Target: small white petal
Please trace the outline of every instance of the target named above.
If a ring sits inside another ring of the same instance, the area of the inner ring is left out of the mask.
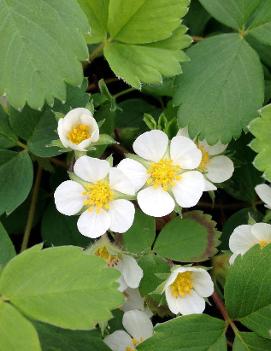
[[[204,311],[205,307],[205,302],[204,298],[200,296],[194,291],[193,290],[190,294],[182,298],[178,298],[179,302],[180,311],[179,312],[183,315],[196,314],[200,314]]]
[[[229,262],[231,266],[234,262],[236,258],[239,254],[237,253],[235,253],[231,255],[229,259]]]
[[[66,136],[67,132],[64,129],[64,124],[63,126],[64,118],[60,118],[58,121],[58,125],[57,130],[58,135],[64,147],[69,147],[69,140],[67,138],[67,134]]]
[[[131,346],[132,344],[132,338],[124,331],[122,330],[118,330],[105,337],[103,341],[111,350],[116,351],[126,351],[127,347]]]
[[[181,178],[172,189],[176,201],[181,207],[186,208],[192,207],[196,205],[201,197],[205,187],[205,183],[203,175],[197,171],[188,171],[181,174]]]
[[[87,156],[80,156],[82,157],[78,158],[74,165],[74,172],[77,176],[86,181],[89,182],[93,183],[100,180],[104,179],[108,174],[110,169],[110,165],[107,161],[94,158]]]
[[[128,286],[122,275],[121,275],[119,279],[118,278],[119,288],[117,289],[121,292],[125,292],[123,291],[127,290]],[[116,267],[115,267],[116,269],[118,268]]]
[[[142,211],[147,214],[151,216],[157,217],[161,217],[167,215],[173,211],[175,206],[175,203],[173,199],[167,192],[160,188],[156,189],[152,187],[149,187],[142,190],[138,193],[137,198],[138,204]]]
[[[54,195],[56,207],[59,212],[66,215],[73,215],[78,213],[82,209],[84,200],[84,196],[82,194],[84,190],[83,186],[73,181],[67,180],[60,184],[56,189]]]
[[[80,120],[81,124],[88,125],[90,128],[91,135],[90,138],[91,142],[97,142],[99,138],[99,129],[98,125],[96,121],[92,115],[90,111],[86,110],[90,113],[89,115],[85,114],[81,114],[80,116]]]
[[[177,136],[172,139],[170,146],[170,155],[175,164],[177,164],[183,169],[194,169],[198,167],[200,163],[202,158],[202,154],[201,152],[196,145],[192,140],[186,137],[181,136]]]
[[[122,310],[125,312],[136,309],[142,311],[146,310],[145,309],[144,304],[144,298],[142,298],[138,289],[134,289],[128,288],[125,292],[125,296],[127,296],[127,298],[125,302],[122,307]]]
[[[215,183],[220,183],[230,179],[234,171],[234,166],[232,161],[227,157],[222,155],[223,156],[216,156],[210,159],[207,166],[207,171],[206,175],[209,180]]]
[[[220,142],[214,145],[210,145],[205,141],[207,140],[202,140],[204,141],[199,141],[199,145],[204,147],[204,148],[208,153],[211,156],[218,155],[224,152],[226,149],[228,145],[229,144],[224,144],[220,143]]]
[[[204,181],[205,179],[205,184],[204,191],[213,191],[217,190],[217,188],[214,184],[210,182],[205,178]]]
[[[230,237],[229,242],[229,246],[230,250],[234,253],[243,254],[250,249],[253,245],[257,244],[257,240],[256,237],[252,234],[251,229],[252,225],[241,225],[237,227],[236,227]]]
[[[132,225],[134,220],[135,209],[133,203],[127,200],[123,199],[119,199],[111,202],[110,207],[110,211],[109,209],[108,213],[111,219],[110,229],[115,232],[122,233],[126,232]]]
[[[102,209],[97,213],[95,210],[91,211],[87,210],[81,214],[78,220],[77,225],[79,232],[83,235],[87,237],[94,238],[100,237],[102,235],[109,229],[110,225],[110,217],[108,213]]]
[[[256,223],[252,225],[251,230],[252,233],[256,238],[259,242],[261,240],[269,242],[271,241],[271,225],[266,223]]]
[[[127,176],[123,173],[120,169],[111,167],[109,174],[109,180],[111,188],[115,190],[124,194],[130,195],[134,195],[135,194],[135,190],[134,186]]]
[[[267,207],[271,209],[271,187],[266,184],[260,184],[255,187],[255,190],[260,199],[265,203]]]
[[[207,297],[213,294],[214,290],[214,285],[212,280],[208,272],[203,269],[199,268],[196,269],[198,270],[193,271],[192,276],[193,284],[193,288],[199,296],[206,297]]]
[[[123,278],[126,282],[127,286],[134,289],[139,287],[140,282],[143,276],[143,271],[136,261],[133,257],[127,255],[123,255],[122,259],[121,259],[116,267],[122,274]]]
[[[137,191],[144,186],[147,180],[148,176],[146,168],[140,163],[134,160],[128,158],[123,160],[118,164],[117,169],[120,169],[129,179],[133,184],[135,188],[135,191]]]
[[[137,310],[132,310],[124,313],[122,323],[124,327],[132,337],[138,340],[142,339],[145,340],[149,338],[153,335],[153,327],[152,323],[150,319],[144,312]]]
[[[135,153],[141,157],[147,160],[156,162],[163,158],[167,150],[168,144],[168,139],[167,135],[163,132],[159,130],[152,130],[142,134],[137,138],[133,144],[133,148]]]

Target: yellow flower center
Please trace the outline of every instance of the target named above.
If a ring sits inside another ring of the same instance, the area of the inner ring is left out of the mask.
[[[133,346],[127,346],[125,350],[126,351],[133,351],[137,350],[134,348],[144,341],[142,337],[141,336],[140,340],[138,340],[134,338],[132,338],[132,342]]]
[[[102,258],[110,267],[114,266],[119,262],[120,258],[120,256],[118,255],[113,255],[109,253],[108,249],[104,246],[99,248],[95,251],[95,255]]]
[[[267,245],[271,243],[271,241],[264,240],[260,240],[259,243],[260,247],[263,248],[267,246]]]
[[[87,185],[83,194],[86,198],[84,201],[84,205],[88,207],[90,211],[92,211],[94,207],[98,213],[101,209],[105,209],[107,210],[109,209],[109,205],[113,198],[113,192],[110,187],[109,182],[104,180],[102,180],[95,183]]]
[[[198,168],[201,172],[205,172],[210,159],[209,153],[207,151],[202,145],[198,144],[198,148],[201,150],[202,154],[202,159],[200,164]]]
[[[192,272],[188,271],[183,273],[178,273],[178,274],[175,280],[171,285],[170,287],[172,295],[176,298],[180,297],[184,297],[191,293],[193,287],[192,278]]]
[[[181,178],[180,174],[179,174],[181,170],[180,166],[174,164],[172,160],[167,159],[163,159],[158,162],[151,163],[151,164],[147,171],[150,176],[148,180],[147,179],[147,184],[151,185],[155,188],[161,187],[166,191],[168,190],[176,184],[176,181],[180,180]]]
[[[71,142],[75,144],[79,144],[84,140],[90,138],[90,128],[88,125],[82,124],[76,124],[68,134],[68,138]]]

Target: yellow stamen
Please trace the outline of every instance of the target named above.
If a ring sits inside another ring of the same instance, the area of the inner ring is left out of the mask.
[[[147,184],[151,185],[155,188],[161,187],[166,191],[167,191],[171,188],[177,183],[175,182],[181,179],[181,178],[180,174],[181,170],[180,166],[174,164],[172,160],[166,159],[164,159],[157,162],[151,163],[151,164],[147,171],[150,176],[148,180],[147,179]]]
[[[125,351],[135,351],[135,349],[130,346],[126,347]]]
[[[113,255],[109,253],[108,249],[104,246],[99,248],[95,251],[95,255],[100,257],[106,261],[107,265],[111,267],[115,266],[119,261],[120,260],[120,256],[118,255]]]
[[[84,140],[90,138],[90,128],[88,125],[82,124],[76,124],[68,134],[68,138],[71,142],[75,144],[79,144]]]
[[[137,338],[132,338],[132,341],[133,347],[131,346],[127,346],[125,350],[126,351],[134,351],[136,350],[136,346],[137,346],[144,341],[142,337],[141,336],[140,340],[135,339]]]
[[[202,145],[198,144],[198,148],[201,150],[202,154],[202,159],[200,164],[198,168],[201,172],[205,172],[210,159],[209,153],[207,151]]]
[[[112,201],[113,197],[113,192],[110,187],[109,182],[104,180],[102,180],[95,183],[87,185],[83,194],[86,198],[84,201],[84,205],[88,207],[91,212],[94,208],[95,208],[98,213],[101,209],[105,209],[108,210],[109,208],[110,202]]]
[[[183,273],[178,273],[178,274],[175,280],[170,286],[171,291],[172,295],[176,298],[180,297],[184,297],[190,294],[191,294],[192,288],[193,288],[192,277],[192,272],[188,271]]]
[[[259,240],[259,244],[261,248],[263,248],[267,246],[267,245],[271,243],[271,241],[263,240]]]

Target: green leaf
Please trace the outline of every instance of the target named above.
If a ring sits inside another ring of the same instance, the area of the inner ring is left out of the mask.
[[[33,169],[32,162],[27,152],[25,151],[19,153],[12,151],[4,150],[0,150],[0,214],[7,212],[9,213],[16,209],[26,198],[31,190],[33,178]]]
[[[270,334],[271,324],[270,314],[271,310],[271,297],[270,292],[271,270],[271,245],[266,246],[265,248],[261,249],[259,245],[256,245],[241,257],[239,256],[231,267],[228,274],[225,287],[225,298],[227,309],[231,318],[239,320],[243,324],[250,329],[256,332],[261,336],[267,338],[271,338]]]
[[[223,143],[228,143],[232,137],[237,138],[241,132],[254,117],[257,110],[262,104],[264,97],[264,84],[262,67],[258,57],[254,50],[237,34],[222,34],[203,40],[191,48],[187,53],[191,59],[191,63],[187,63],[184,68],[184,73],[177,80],[177,87],[174,99],[174,103],[180,106],[178,112],[179,124],[181,128],[188,125],[190,135],[194,137],[199,134],[200,139],[206,138],[210,144],[214,144],[219,140]]]
[[[111,310],[118,307],[122,304],[122,294],[117,291],[118,286],[117,281],[120,273],[115,270],[107,267],[103,260],[95,256],[88,255],[81,248],[70,246],[63,246],[41,250],[36,247],[29,249],[13,259],[4,267],[0,279],[0,291],[9,301],[26,315],[34,319],[64,328],[85,330],[93,328],[99,322],[106,321],[111,318]]]
[[[12,242],[10,239],[8,234],[2,224],[0,222],[0,267],[5,264],[12,258],[16,255],[16,252]]]
[[[268,0],[262,0],[258,9],[254,15],[252,20],[248,28],[248,31],[251,35],[262,43],[267,45],[271,45],[271,12],[270,1]]]
[[[85,247],[90,244],[90,239],[80,234],[77,227],[78,216],[65,216],[59,213],[56,209],[54,204],[50,204],[46,210],[42,219],[41,228],[41,234],[44,241],[50,245],[54,246],[67,245],[74,245],[82,247]]]
[[[238,30],[242,30],[250,17],[261,2],[261,0],[226,0],[228,1],[220,0],[199,0],[200,2],[212,16],[220,22],[228,26]]]
[[[55,97],[61,100],[65,100],[66,92],[65,82],[72,85],[80,85],[83,78],[82,69],[80,61],[86,60],[88,56],[87,46],[83,35],[89,30],[87,20],[76,1],[72,0],[68,2],[64,0],[27,0],[20,2],[13,0],[8,1],[0,0],[0,22],[3,24],[0,29],[1,44],[0,61],[0,95],[6,94],[10,104],[20,110],[27,102],[31,107],[36,109],[41,108],[46,101],[51,106]]]
[[[249,332],[241,332],[236,336],[233,347],[233,351],[270,351],[271,349],[271,341],[260,337],[257,334]]]
[[[192,315],[179,317],[158,325],[154,330],[154,336],[148,339],[137,347],[137,351],[195,351],[226,351],[227,349],[226,342],[224,334],[225,330],[225,323],[221,320],[203,314],[201,315]]]
[[[140,210],[136,210],[134,222],[132,226],[123,236],[123,243],[125,250],[138,253],[148,250],[150,250],[155,238],[156,233],[155,222],[154,218],[146,215],[142,212]]]
[[[154,250],[156,252],[160,255],[177,261],[188,262],[198,262],[207,260],[217,252],[216,246],[217,247],[219,243],[218,239],[220,235],[216,228],[216,223],[212,220],[210,216],[200,211],[192,211],[187,213],[183,219],[177,217],[165,225],[161,231],[155,243]]]
[[[17,143],[17,138],[16,136],[10,127],[8,117],[0,105],[0,148],[9,148],[15,146]]]
[[[270,160],[271,150],[270,142],[271,134],[271,103],[263,108],[259,112],[260,116],[252,121],[249,126],[249,129],[255,138],[250,144],[250,146],[254,151],[258,153],[254,160],[253,165],[259,170],[263,172],[263,177],[270,181],[271,181],[271,164]]]
[[[0,295],[0,351],[41,351],[41,349],[38,336],[36,331],[32,324],[26,319],[11,305],[2,301]]]
[[[36,322],[34,325],[38,333],[42,348],[42,351],[94,351],[110,351],[110,350],[103,341],[100,334],[97,330],[87,331],[73,331],[65,329],[58,328],[47,324],[41,323]]]
[[[174,30],[178,28],[180,24],[180,19],[186,14],[189,3],[189,0],[129,0],[129,3],[125,0],[117,0],[109,2],[109,8],[108,29],[112,39],[131,44],[145,44],[169,38]]]

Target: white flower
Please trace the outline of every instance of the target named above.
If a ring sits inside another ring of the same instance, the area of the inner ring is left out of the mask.
[[[229,239],[229,247],[233,254],[230,259],[231,265],[239,254],[244,255],[250,248],[257,244],[259,244],[262,249],[271,242],[271,225],[264,223],[256,223],[252,225],[241,225],[235,228]]]
[[[135,351],[138,344],[149,338],[153,335],[153,326],[151,321],[147,315],[143,312],[136,310],[132,310],[124,313],[122,323],[126,331],[122,330],[118,330],[107,336],[104,340],[105,344],[113,351]]]
[[[202,268],[186,267],[177,267],[171,274],[166,282],[164,289],[168,306],[171,312],[178,315],[180,313],[184,315],[193,314],[199,314],[203,312],[205,308],[205,298],[211,295],[214,291],[214,285],[208,272]]]
[[[65,181],[58,186],[54,194],[56,207],[59,212],[66,215],[75,215],[82,211],[77,223],[78,229],[80,233],[87,237],[96,238],[102,235],[109,229],[113,231],[122,233],[127,231],[132,225],[135,211],[134,206],[131,202],[125,199],[125,195],[134,195],[134,189],[131,183],[120,170],[109,166],[109,162],[89,157],[90,156],[82,156],[74,163],[74,172],[77,177],[76,181],[72,180]]]
[[[161,217],[170,213],[174,210],[176,203],[182,207],[186,208],[195,206],[202,195],[204,188],[204,178],[200,172],[192,170],[199,166],[202,157],[201,152],[194,143],[193,141],[185,137],[179,136],[174,137],[170,143],[167,136],[163,131],[153,130],[140,135],[134,142],[133,147],[135,153],[139,156],[138,161],[128,158],[121,161],[117,168],[123,171],[134,185],[136,190],[140,190],[137,195],[137,200],[142,211],[149,215],[156,217]]]
[[[201,150],[202,154],[202,159],[200,164],[197,169],[204,174],[205,178],[205,191],[217,190],[216,186],[212,183],[221,183],[229,179],[232,175],[234,171],[234,167],[233,163],[230,158],[221,154],[227,149],[227,144],[218,143],[212,146],[207,143],[205,139],[202,141],[197,141],[197,147]],[[187,128],[183,128],[179,130],[178,135],[189,137],[188,130]]]
[[[266,184],[260,184],[255,187],[255,190],[260,199],[265,203],[265,207],[266,207],[269,209],[271,209],[271,187]]]
[[[126,298],[126,300],[124,304],[121,309],[125,312],[136,309],[137,310],[144,312],[149,316],[147,317],[152,317],[153,314],[149,308],[145,304],[144,298],[140,295],[139,289],[133,289],[129,288],[124,291],[124,294]]]
[[[98,141],[99,137],[99,129],[98,125],[91,112],[85,108],[75,108],[67,113],[64,118],[60,118],[58,122],[58,126],[57,131],[60,139],[64,147],[74,149],[72,150],[84,151],[88,148],[91,143]]]

